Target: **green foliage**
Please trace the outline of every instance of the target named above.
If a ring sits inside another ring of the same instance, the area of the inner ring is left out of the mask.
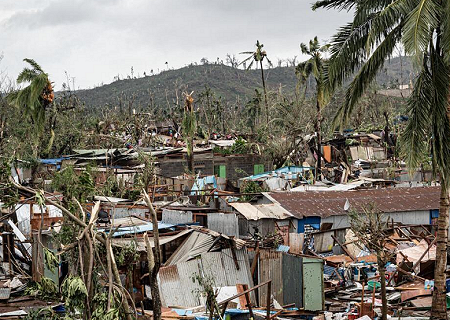
[[[155,161],[154,157],[150,156],[152,154],[140,152],[138,157],[138,161],[144,166],[141,173],[139,173],[135,176],[135,180],[133,185],[138,193],[138,197],[142,189],[148,190],[150,185],[154,183],[155,179],[155,164],[154,166]]]
[[[55,273],[59,265],[59,261],[54,253],[45,247],[43,248],[44,254],[44,260],[45,264],[49,270],[53,273]]]
[[[194,283],[198,283],[201,289],[195,289],[193,293],[206,298],[206,303],[208,310],[210,314],[209,319],[215,319],[215,315],[218,315],[220,311],[218,305],[217,301],[217,297],[219,293],[218,289],[213,288],[216,287],[214,279],[212,276],[205,276],[195,273],[191,278]]]
[[[53,311],[52,307],[48,307],[44,308],[41,308],[33,310],[32,309],[28,311],[27,315],[25,316],[24,320],[43,320],[41,319],[50,320],[56,320],[61,319],[61,317]]]
[[[392,56],[397,45],[403,46],[407,54],[413,56],[419,73],[414,86],[414,92],[408,100],[408,108],[410,120],[402,138],[403,151],[410,169],[414,170],[425,156],[431,145],[434,172],[440,174],[444,186],[450,185],[450,165],[449,160],[450,126],[448,116],[448,96],[450,81],[448,70],[450,58],[450,51],[443,41],[450,39],[450,19],[447,11],[450,7],[434,0],[411,1],[407,0],[389,1],[319,1],[314,5],[315,9],[322,7],[341,9],[345,7],[353,7],[355,11],[353,22],[341,28],[334,38],[327,81],[333,87],[343,84],[344,80],[356,75],[347,89],[345,101],[337,114],[335,123],[344,125],[358,102],[374,80],[388,58]]]
[[[251,153],[251,149],[250,149],[248,144],[247,143],[242,137],[238,137],[235,142],[231,147],[227,148],[215,147],[213,148],[213,152],[225,155],[238,154],[246,154]]]
[[[95,295],[93,299],[94,310],[91,319],[94,320],[113,320],[120,319],[124,316],[122,309],[117,307],[113,307],[107,312],[108,297],[107,293],[102,292]],[[117,301],[114,301],[113,305],[117,304]]]
[[[255,193],[259,193],[267,191],[258,184],[258,182],[249,180],[245,180],[242,185],[241,188],[241,193],[250,194]],[[250,201],[250,200],[254,197],[250,195],[246,195],[241,197],[244,202]]]
[[[18,91],[12,93],[8,96],[11,102],[18,107],[24,110],[25,114],[30,116],[38,133],[43,130],[45,121],[45,108],[52,102],[53,97],[50,98],[46,95],[53,95],[53,90],[47,74],[42,69],[33,59],[23,59],[33,68],[24,68],[17,78],[17,83],[21,84],[24,83],[29,83],[28,86]],[[47,93],[46,90],[52,91]]]
[[[133,241],[128,244],[128,245],[121,247],[114,247],[114,254],[118,267],[126,266],[126,265],[130,266],[138,261],[140,256],[138,251],[137,250],[136,243],[137,242]]]
[[[65,279],[61,287],[61,293],[65,300],[65,307],[68,312],[75,313],[80,312],[80,313],[84,312],[87,295],[88,295],[86,287],[83,281],[80,277],[71,275]]]
[[[54,281],[52,279],[42,276],[40,282],[35,282],[28,286],[25,290],[25,294],[37,297],[38,298],[45,300],[49,300],[56,299],[58,294],[58,289]]]
[[[83,171],[79,174],[77,174],[72,166],[69,166],[55,173],[52,180],[52,187],[63,194],[65,198],[70,200],[73,198],[75,198],[81,202],[84,202],[90,198],[94,194],[95,188],[95,184],[92,172],[89,166]]]
[[[12,188],[12,184],[8,181],[11,175],[11,168],[12,160],[5,158],[0,158],[0,200],[6,208],[13,208],[18,202],[20,198],[18,192],[15,188]]]

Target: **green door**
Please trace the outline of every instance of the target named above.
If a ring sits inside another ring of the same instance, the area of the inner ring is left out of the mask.
[[[261,174],[259,173],[264,173],[264,165],[262,164],[255,164],[254,167],[254,175]]]
[[[304,309],[308,311],[314,311],[323,310],[324,308],[323,269],[323,261],[319,259],[309,258],[303,258],[303,282],[304,304]]]
[[[226,166],[224,165],[218,165],[214,167],[214,174],[218,176],[218,177],[225,178],[226,178]]]

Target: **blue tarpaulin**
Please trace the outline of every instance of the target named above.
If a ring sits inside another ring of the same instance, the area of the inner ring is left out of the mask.
[[[286,166],[275,170],[262,173],[243,178],[243,180],[253,180],[251,181],[267,178],[272,177],[275,172],[276,175],[281,174],[287,174],[291,173],[292,175],[292,179],[296,179],[298,175],[303,173],[307,171],[314,170],[314,168],[312,167]]]
[[[214,188],[217,188],[217,181],[215,176],[207,176],[205,177],[196,179],[191,190],[191,195],[198,195],[202,193],[198,191],[202,191],[205,190],[206,185],[213,185]]]
[[[129,234],[133,234],[142,233],[149,231],[153,231],[153,224],[151,223],[147,223],[147,224],[135,226],[121,227],[117,229],[114,233],[113,237],[117,237]],[[171,224],[163,223],[159,222],[158,225],[158,229],[166,229],[175,227],[175,225]],[[100,229],[97,231],[108,233],[109,231],[110,230]]]
[[[69,158],[52,158],[50,159],[39,159],[40,163],[50,165],[55,165],[58,170],[62,167],[61,166],[62,160],[67,159]]]

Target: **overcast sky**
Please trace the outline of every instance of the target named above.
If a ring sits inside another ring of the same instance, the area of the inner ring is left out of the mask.
[[[76,88],[86,88],[105,83],[110,83],[117,74],[128,76],[132,65],[136,75],[164,69],[166,60],[171,68],[179,68],[205,57],[212,61],[218,58],[225,60],[226,53],[232,54],[252,50],[257,39],[263,43],[268,54],[275,63],[280,58],[299,56],[299,43],[307,41],[317,35],[321,41],[330,39],[336,28],[350,20],[350,14],[322,10],[314,12],[310,9],[312,0],[1,0],[0,19],[0,52],[5,56],[0,63],[0,69],[14,79],[24,66],[23,58],[33,58],[47,71],[59,90],[66,78],[65,71],[74,78]]]

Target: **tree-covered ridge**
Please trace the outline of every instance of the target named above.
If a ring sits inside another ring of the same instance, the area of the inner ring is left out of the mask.
[[[225,102],[231,103],[246,101],[253,97],[255,88],[262,88],[260,69],[244,70],[222,64],[205,64],[203,65],[190,65],[180,69],[164,71],[158,74],[138,78],[126,77],[96,88],[76,91],[78,96],[89,107],[95,107],[109,105],[120,106],[120,101],[128,103],[121,106],[125,111],[131,100],[134,109],[144,108],[149,106],[166,107],[177,99],[182,100],[181,95],[183,91],[198,93],[203,91],[205,87],[211,88],[218,97],[222,97]],[[384,70],[378,74],[378,82],[381,87],[395,87],[402,83],[409,84],[412,79],[412,65],[409,58],[394,58],[386,62]],[[282,66],[265,70],[265,76],[269,90],[281,90],[286,94],[293,94],[296,88],[297,80],[294,67]],[[314,85],[312,80],[309,89],[313,90]]]

